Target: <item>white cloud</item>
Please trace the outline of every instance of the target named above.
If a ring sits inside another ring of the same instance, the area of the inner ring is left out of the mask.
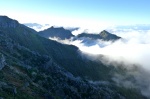
[[[118,74],[120,76],[114,76],[113,80],[118,84],[128,88],[135,88],[140,89],[142,94],[145,96],[150,97],[149,92],[150,94],[150,82],[149,84],[150,78],[149,80],[150,74],[150,60],[149,62],[150,56],[150,31],[137,31],[131,30],[127,32],[126,31],[118,32],[112,32],[119,35],[122,37],[124,37],[124,39],[116,41],[117,42],[111,43],[107,43],[103,45],[106,45],[102,47],[98,44],[102,42],[101,41],[97,41],[97,44],[96,44],[92,46],[86,46],[80,42],[77,43],[79,44],[75,44],[73,45],[77,45],[81,51],[92,59],[98,60],[98,59],[107,65],[122,66],[125,68],[127,68],[129,71],[125,74],[129,76],[131,76],[130,75],[134,77],[135,81],[134,83],[132,80],[125,79],[127,78],[125,77],[127,76]],[[98,53],[99,54],[106,56],[102,58],[97,58]],[[138,66],[139,70],[134,70],[133,68],[135,65]],[[146,87],[143,87],[144,86]]]
[[[150,31],[137,31],[131,30],[133,31],[123,32],[125,31],[119,32],[113,32],[113,33],[118,35],[124,38],[112,43],[113,42],[108,42],[99,40],[95,40],[96,44],[95,42],[93,45],[88,46],[82,42],[84,40],[80,40],[72,41],[73,40],[68,41],[66,40],[62,42],[67,42],[66,44],[71,44],[76,46],[84,53],[92,54],[95,55],[99,55],[99,54],[107,56],[110,59],[108,60],[121,62],[124,61],[133,64],[140,64],[143,68],[148,69],[150,70],[150,61],[149,63],[150,55]],[[61,39],[61,41],[59,40],[61,43],[62,41]]]
[[[125,75],[117,74],[116,73],[112,79],[120,86],[123,86],[129,88],[135,88],[139,89],[144,96],[150,97],[149,92],[150,94],[150,72],[150,60],[149,62],[150,56],[150,31],[148,30],[127,30],[119,31],[119,32],[114,29],[113,33],[122,37],[124,38],[113,43],[111,42],[107,42],[99,40],[96,40],[96,42],[94,45],[88,46],[81,41],[83,40],[70,41],[66,43],[68,44],[72,44],[78,47],[83,54],[87,57],[91,58],[93,60],[100,61],[107,65],[122,66],[128,70]],[[132,79],[128,79],[126,78],[131,76],[135,77]],[[97,55],[104,55],[104,57],[100,57]],[[138,66],[138,69],[135,69],[134,66]]]
[[[119,61],[121,58],[129,62],[134,64],[135,63],[140,64],[145,68],[150,70],[150,62],[147,60],[150,59],[150,31],[143,33],[136,31],[131,31],[133,32],[129,32],[125,33],[125,32],[120,33],[120,36],[125,37],[123,40],[119,40],[114,43],[109,43],[104,45],[106,46],[100,47],[98,44],[102,42],[101,41],[97,41],[97,44],[92,46],[82,46],[81,43],[79,47],[79,44],[77,45],[81,51],[92,54],[100,54],[108,56],[110,58],[115,61]],[[119,36],[119,33],[118,34]]]
[[[52,39],[60,42],[62,43],[76,45],[84,55],[89,58],[96,61],[100,61],[105,64],[107,65],[116,66],[116,67],[121,66],[124,68],[128,69],[127,70],[125,75],[123,75],[116,73],[112,78],[113,82],[114,80],[118,86],[122,86],[128,88],[134,88],[139,89],[144,96],[149,97],[150,97],[149,92],[150,94],[150,72],[150,60],[149,62],[150,56],[150,30],[141,30],[127,29],[121,30],[113,29],[111,33],[116,34],[124,38],[113,43],[99,40],[92,41],[92,40],[89,42],[94,42],[93,45],[84,44],[86,43],[82,41],[86,39],[84,39],[72,41],[72,39],[68,40],[59,40],[58,38]],[[83,29],[79,30],[74,32],[78,32],[74,34],[82,33],[80,32],[85,30]],[[133,79],[128,79],[128,77],[131,77],[132,75]],[[135,69],[134,66],[138,66],[138,69]],[[103,57],[99,57],[99,55],[103,55]]]

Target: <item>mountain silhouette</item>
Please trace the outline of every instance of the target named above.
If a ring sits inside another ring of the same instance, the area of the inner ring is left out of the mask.
[[[70,38],[75,36],[70,32],[72,31],[67,30],[62,27],[60,27],[56,28],[52,26],[52,27],[49,28],[45,30],[39,32],[38,34],[43,37],[48,38],[52,37],[50,38],[56,37],[63,40],[66,39],[70,39]]]
[[[101,39],[99,40],[110,41],[115,41],[121,38],[122,37],[116,36],[118,35],[112,34],[110,33],[105,30],[104,30],[98,34],[94,34],[82,33],[78,35],[77,34],[77,39],[80,38],[89,38],[94,40]]]

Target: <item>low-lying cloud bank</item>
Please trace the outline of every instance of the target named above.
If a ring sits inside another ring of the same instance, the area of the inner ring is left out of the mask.
[[[93,57],[99,54],[106,56],[104,57],[106,58],[100,59],[104,64],[109,65],[113,64],[115,66],[122,66],[125,68],[127,68],[128,72],[126,72],[126,75],[121,75],[116,73],[112,79],[119,85],[129,88],[134,88],[139,89],[144,96],[150,97],[150,60],[149,62],[150,56],[150,31],[139,31],[129,30],[131,31],[118,32],[114,32],[114,34],[116,34],[124,38],[120,40],[119,40],[114,43],[108,42],[103,43],[103,45],[99,45],[101,44],[101,41],[97,41],[97,44],[94,45],[89,47],[90,46],[87,46],[77,45],[83,53],[85,52],[89,54],[95,54],[91,56]],[[135,65],[139,67],[138,68],[136,71],[134,68]],[[127,78],[131,76],[133,76],[133,79],[129,79]]]
[[[57,38],[50,38],[50,39],[58,41],[62,43],[75,45],[76,46],[80,49],[83,53],[90,54],[93,56],[99,55],[103,55],[107,57],[108,57],[109,60],[114,61],[122,62],[123,61],[133,64],[137,64],[142,66],[144,68],[150,70],[150,61],[149,63],[150,55],[150,30],[146,31],[136,31],[132,30],[134,31],[130,31],[114,32],[116,31],[112,32],[117,35],[122,37],[122,39],[118,40],[115,42],[107,41],[95,40],[87,41],[89,40],[85,38],[78,40],[73,41],[70,39],[71,40],[65,39],[67,40],[61,40]],[[93,42],[92,45],[88,42]],[[86,40],[86,42],[82,42]]]
[[[150,98],[150,53],[150,30],[131,30],[116,31],[115,29],[111,31],[112,33],[122,37],[123,38],[115,42],[96,40],[92,41],[95,42],[91,45],[85,42],[84,41],[83,43],[84,39],[80,40],[74,40],[76,41],[68,40],[63,40],[65,41],[59,40],[59,42],[61,42],[67,44],[71,44],[77,46],[83,54],[94,60],[94,59],[102,62],[107,65],[122,66],[122,67],[127,69],[128,70],[126,74],[127,75],[121,75],[116,73],[112,79],[120,86],[123,86],[129,88],[135,88],[140,90],[143,95],[148,97]],[[98,55],[102,55],[105,57],[101,58],[97,58]],[[133,76],[133,79],[126,79],[130,76]],[[139,69],[135,69],[134,66],[137,66],[138,68]],[[58,39],[54,39],[58,41]]]

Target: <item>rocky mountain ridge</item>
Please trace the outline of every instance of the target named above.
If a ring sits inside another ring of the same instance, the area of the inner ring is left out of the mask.
[[[70,38],[75,36],[70,32],[72,31],[67,30],[62,27],[58,27],[57,29],[56,27],[54,28],[53,26],[45,30],[39,32],[38,34],[43,37],[48,38],[52,37],[51,38],[55,37],[60,39],[64,39],[62,40],[66,39],[70,39]]]
[[[98,40],[111,41],[115,41],[119,39],[120,39],[122,38],[114,34],[112,34],[105,30],[102,31],[98,34],[94,34],[82,33],[76,36],[78,37],[76,37],[77,39],[84,38],[89,38],[93,40],[97,40],[100,39]]]

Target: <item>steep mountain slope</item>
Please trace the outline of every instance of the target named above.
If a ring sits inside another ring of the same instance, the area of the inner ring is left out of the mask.
[[[38,34],[43,37],[47,38],[52,37],[56,37],[62,39],[68,39],[74,36],[75,35],[72,35],[71,31],[67,30],[66,30],[62,27],[58,28],[54,28],[52,25],[52,27],[45,30],[39,32]]]
[[[77,39],[82,38],[89,38],[95,40],[99,39],[107,41],[112,40],[110,41],[114,41],[120,39],[121,37],[116,36],[118,35],[112,34],[110,33],[105,30],[104,30],[98,34],[92,34],[82,33],[78,35],[77,34]]]
[[[113,72],[118,71],[112,67],[108,67],[99,62],[92,61],[85,58],[80,55],[77,47],[68,45],[64,45],[54,41],[38,36],[37,32],[19,23],[15,20],[10,19],[6,16],[0,16],[0,97],[8,99],[14,98],[19,99],[27,99],[25,98],[34,99],[48,99],[74,98],[78,99],[89,98],[93,98],[112,99],[116,98],[121,99],[128,98],[126,99],[140,98],[142,99],[146,97],[143,97],[138,90],[132,89],[128,89],[116,86],[111,79]],[[99,80],[99,82],[93,82],[89,80]]]
[[[1,31],[1,34],[5,34],[7,39],[10,39],[10,41],[26,48],[27,48],[35,53],[38,53],[43,55],[47,55],[51,57],[55,62],[66,69],[70,72],[77,76],[86,76],[93,79],[98,79],[102,78],[101,75],[97,76],[96,75],[100,74],[104,74],[102,72],[106,70],[107,71],[109,71],[108,67],[107,67],[100,63],[96,63],[91,61],[90,60],[86,61],[87,59],[82,58],[82,56],[78,53],[80,53],[77,47],[69,45],[64,45],[54,41],[47,39],[44,38],[37,35],[36,36],[36,31],[35,31],[20,24],[16,21],[15,21],[16,23],[14,28],[14,24],[13,27],[0,27]],[[103,67],[103,71],[96,71],[97,68],[102,69]],[[13,23],[9,23],[8,26],[11,26],[12,24]],[[90,70],[95,70],[95,72],[93,72]],[[14,44],[10,44],[11,47]],[[8,42],[6,41],[5,43],[7,44]],[[8,19],[7,16],[6,19]],[[2,22],[1,24],[3,24]],[[105,76],[104,78],[106,78]],[[13,51],[13,48],[12,49]]]

